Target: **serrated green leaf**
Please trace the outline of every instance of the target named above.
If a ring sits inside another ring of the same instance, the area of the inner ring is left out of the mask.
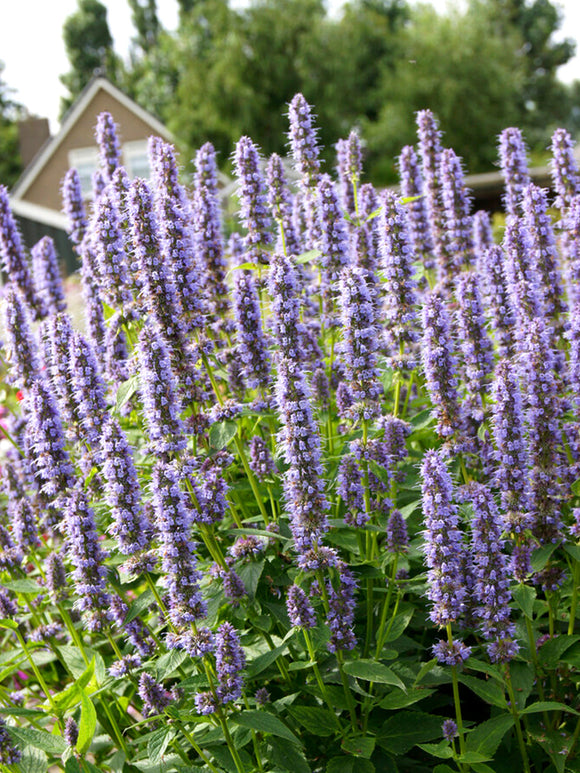
[[[0,714],[12,716],[44,716],[45,712],[39,709],[28,708],[20,707],[0,707]]]
[[[228,420],[216,423],[211,426],[209,432],[209,441],[212,448],[216,450],[220,450],[226,447],[232,441],[236,434],[237,430],[237,426],[235,422]]]
[[[416,608],[410,605],[399,612],[395,618],[390,630],[388,634],[385,638],[385,643],[392,642],[399,638],[407,628],[412,618]]]
[[[350,661],[344,664],[344,671],[353,677],[377,683],[396,686],[405,691],[406,687],[402,681],[391,669],[384,665],[373,660],[361,659],[360,660]]]
[[[137,391],[139,384],[139,376],[136,375],[131,377],[120,385],[117,391],[116,400],[116,411],[120,412]]]
[[[97,718],[96,711],[93,704],[84,689],[80,689],[81,707],[81,716],[79,726],[79,733],[76,748],[83,757],[88,750],[93,739],[96,728]]]
[[[18,624],[12,620],[8,619],[0,619],[0,628],[11,630],[17,630],[18,628]]]
[[[264,568],[265,561],[251,561],[243,565],[236,570],[245,587],[250,599],[254,598],[257,589],[258,583]]]
[[[271,756],[274,763],[279,767],[292,773],[311,773],[311,769],[307,761],[299,748],[294,743],[282,738],[271,736],[268,739],[268,745],[271,751]]]
[[[297,706],[291,706],[288,710],[291,716],[295,719],[310,733],[316,736],[325,737],[333,735],[337,730],[337,721],[327,709],[317,707]]]
[[[557,666],[565,652],[573,646],[576,642],[580,641],[580,636],[576,635],[575,636],[561,635],[552,639],[548,639],[538,650],[538,657],[540,662],[548,668],[553,668]]]
[[[303,253],[294,259],[294,264],[301,265],[315,260],[322,255],[320,250],[315,249]]]
[[[550,543],[542,546],[533,551],[530,560],[530,562],[533,572],[538,572],[545,568],[550,558],[559,545]]]
[[[17,580],[5,581],[1,582],[2,586],[13,592],[18,593],[32,594],[36,595],[40,593],[43,589],[33,580],[27,578]]]
[[[507,704],[504,691],[500,684],[495,681],[488,680],[486,681],[464,674],[458,674],[459,681],[466,686],[480,698],[489,704],[503,709],[507,709]]]
[[[417,675],[413,684],[413,688],[419,685],[424,677],[434,668],[436,667],[438,662],[436,658],[434,658],[422,665]]]
[[[346,739],[342,742],[341,747],[344,751],[355,756],[370,759],[375,748],[376,740],[374,737],[366,736],[361,736],[354,738]]]
[[[155,601],[152,591],[148,588],[140,594],[138,598],[133,602],[124,621],[124,625],[126,625],[138,616],[145,610],[149,608]]]
[[[580,717],[580,713],[571,707],[563,703],[552,701],[540,701],[532,704],[521,711],[520,714],[529,714],[547,711],[562,711],[574,714]]]
[[[247,671],[248,677],[252,679],[274,663],[278,656],[282,654],[287,648],[287,644],[283,644],[260,655],[248,664]]]
[[[326,773],[375,773],[375,766],[368,760],[360,757],[348,756],[335,757],[330,760],[326,768]]]
[[[382,709],[389,710],[396,710],[408,707],[428,697],[434,693],[434,690],[428,689],[415,689],[406,694],[400,691],[394,691],[381,700],[379,705]]]
[[[466,750],[472,752],[477,752],[488,757],[493,757],[499,746],[504,736],[514,726],[514,720],[512,715],[508,714],[504,714],[486,721],[479,725],[467,736],[466,743]]]
[[[444,740],[437,744],[426,743],[424,744],[417,744],[417,746],[432,756],[441,759],[449,759],[453,757],[453,751],[448,741]]]
[[[417,201],[423,199],[425,194],[419,194],[421,195],[410,196],[399,199],[399,203],[403,205]]]
[[[377,735],[377,743],[386,750],[396,755],[406,754],[414,745],[430,741],[441,737],[441,718],[423,712],[407,711],[402,711],[387,719]]]
[[[155,666],[156,680],[160,682],[172,675],[188,657],[186,653],[180,650],[170,650],[162,655],[157,661]]]
[[[176,734],[175,730],[170,727],[163,727],[153,732],[149,738],[147,746],[147,753],[151,762],[155,764],[161,761],[169,744]]]
[[[525,616],[529,619],[533,619],[533,607],[536,596],[536,590],[532,587],[520,584],[512,588],[512,596],[518,608],[522,610]]]
[[[32,728],[8,727],[9,732],[23,749],[30,745],[49,754],[61,755],[66,750],[67,746],[62,737],[53,735],[45,731]]]
[[[22,757],[18,765],[18,769],[19,773],[46,773],[48,766],[48,762],[46,754],[41,750],[28,745],[27,747],[22,750]]]
[[[232,716],[231,721],[235,723],[263,733],[268,733],[285,738],[297,744],[301,744],[299,740],[285,724],[277,717],[265,711],[253,710],[247,710]]]

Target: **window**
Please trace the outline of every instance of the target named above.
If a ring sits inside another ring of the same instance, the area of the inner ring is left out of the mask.
[[[69,166],[77,169],[79,175],[83,197],[88,200],[93,197],[92,182],[93,173],[97,170],[99,164],[98,153],[97,149],[93,147],[79,148],[71,150],[68,155]]]
[[[145,139],[141,141],[136,141],[128,142],[123,145],[123,154],[125,166],[128,174],[130,178],[139,177],[148,179],[151,173],[148,155],[148,143]]]

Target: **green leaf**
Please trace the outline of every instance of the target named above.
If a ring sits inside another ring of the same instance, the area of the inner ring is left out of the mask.
[[[415,689],[406,694],[399,691],[393,691],[382,700],[379,704],[380,707],[387,710],[397,710],[414,704],[428,697],[434,693],[434,690],[428,689]]]
[[[512,588],[512,595],[516,604],[523,612],[528,619],[532,619],[533,615],[533,609],[534,601],[536,598],[536,591],[534,588],[521,584],[520,584]]]
[[[570,555],[571,555],[573,559],[580,562],[580,545],[568,543],[563,546],[565,551]]]
[[[393,685],[398,687],[406,692],[406,687],[399,677],[389,668],[373,660],[361,659],[360,660],[350,661],[344,664],[344,672],[356,678],[377,683]]]
[[[17,630],[18,628],[18,624],[12,620],[8,619],[0,619],[0,628],[2,628],[12,630]]]
[[[410,622],[415,611],[415,607],[409,604],[408,608],[402,610],[395,618],[388,635],[385,639],[385,643],[394,641],[399,638],[406,629]]]
[[[538,572],[545,568],[551,556],[558,547],[559,544],[551,544],[544,545],[532,552],[530,561],[533,572]]]
[[[374,219],[379,216],[383,209],[383,207],[380,207],[375,210],[369,214],[365,221],[366,222],[368,222]]]
[[[445,764],[439,764],[433,769],[433,773],[457,773],[457,771],[449,766]]]
[[[220,450],[224,448],[232,441],[236,434],[237,430],[237,423],[228,420],[216,423],[211,426],[209,432],[209,441],[212,448],[216,450]]]
[[[316,260],[322,254],[320,250],[315,249],[303,253],[294,259],[294,263],[299,265]]]
[[[431,670],[436,667],[438,662],[436,658],[434,658],[422,665],[416,677],[414,682],[413,687],[416,687]]]
[[[31,746],[28,746],[22,750],[22,757],[18,765],[18,769],[19,773],[46,773],[48,766],[48,762],[46,754],[42,751]]]
[[[479,725],[467,736],[466,743],[466,750],[476,752],[488,756],[493,756],[497,750],[504,736],[514,726],[514,720],[512,716],[508,714],[504,714],[486,721]]]
[[[243,270],[256,270],[259,265],[251,262],[246,262],[235,266],[227,273],[229,274],[234,271]]]
[[[81,714],[79,726],[79,733],[76,748],[83,757],[90,747],[96,729],[97,717],[94,706],[84,689],[80,689],[81,705]]]
[[[555,668],[560,661],[563,654],[577,642],[580,640],[580,636],[576,635],[575,636],[561,635],[547,641],[538,649],[538,657],[541,663],[550,668]]]
[[[120,385],[117,391],[116,400],[116,411],[120,412],[137,391],[139,384],[139,376],[136,375],[131,377]]]
[[[124,621],[124,625],[126,625],[138,616],[145,610],[149,608],[155,601],[152,591],[148,588],[142,593],[139,596],[131,606]]]
[[[417,744],[441,738],[441,718],[423,712],[403,711],[392,716],[384,723],[377,736],[377,743],[386,750],[396,755],[404,754]]]
[[[296,706],[291,706],[288,710],[290,714],[294,718],[313,735],[324,737],[333,735],[337,730],[337,723],[331,714],[328,710],[316,707]]]
[[[0,714],[12,716],[45,716],[45,711],[38,709],[27,708],[21,707],[0,707]]]
[[[463,674],[458,674],[459,681],[466,686],[479,697],[488,704],[504,709],[508,708],[503,688],[499,683],[490,680],[485,681]]]
[[[279,719],[273,715],[265,711],[253,710],[247,710],[231,717],[231,721],[259,732],[268,733],[285,738],[295,743],[300,744],[299,740],[285,724]]]
[[[410,196],[399,199],[399,203],[403,205],[417,201],[423,198],[424,198],[425,193],[420,195]]]
[[[264,560],[260,561],[251,561],[243,565],[236,570],[245,587],[250,599],[254,599],[258,584],[258,583],[264,568],[265,562]]]
[[[277,658],[281,654],[287,649],[287,644],[283,644],[260,655],[251,662],[247,668],[247,673],[249,678],[253,678],[270,666]]]
[[[164,654],[158,659],[155,667],[156,675],[156,680],[160,682],[172,675],[189,656],[184,652],[179,650],[170,650]]]
[[[95,658],[92,659],[88,666],[85,661],[82,652],[78,647],[66,645],[61,645],[59,650],[67,667],[75,678],[78,679],[77,686],[83,688],[90,682],[95,670]]]
[[[35,595],[39,594],[43,589],[34,580],[28,579],[21,579],[8,581],[1,582],[2,586],[13,592],[18,593],[34,594]]]
[[[516,700],[518,710],[524,708],[533,689],[536,677],[532,664],[515,661],[510,664],[510,672],[512,684]]]
[[[354,738],[346,739],[342,742],[341,747],[344,751],[355,756],[370,759],[374,750],[376,741],[375,737],[363,736]]]
[[[59,736],[55,736],[45,731],[31,728],[9,727],[9,732],[19,744],[25,748],[29,745],[51,754],[62,755],[67,748],[65,741]]]
[[[436,420],[430,409],[424,409],[411,418],[410,421],[413,427],[413,431],[421,430],[431,425]]]
[[[153,732],[149,738],[147,746],[147,753],[151,762],[156,763],[160,762],[169,744],[176,734],[175,730],[170,727],[163,727]]]
[[[521,711],[520,714],[528,714],[549,711],[564,711],[575,715],[580,716],[580,712],[563,703],[551,701],[540,701],[532,704]]]
[[[307,761],[299,748],[293,743],[283,738],[273,736],[268,739],[268,743],[273,761],[277,766],[284,770],[290,771],[290,773],[311,773],[311,769]]]
[[[351,756],[333,757],[328,763],[326,769],[326,773],[375,773],[375,767],[369,760],[359,757]]]
[[[465,753],[459,756],[459,760],[460,760],[469,764],[482,763],[489,761],[491,758],[478,752],[472,751],[466,751]]]
[[[432,756],[442,759],[449,759],[453,757],[453,751],[449,744],[445,739],[438,744],[433,744],[429,743],[423,744],[418,744],[418,747]]]

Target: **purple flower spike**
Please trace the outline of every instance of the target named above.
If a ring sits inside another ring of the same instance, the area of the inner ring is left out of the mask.
[[[181,405],[177,395],[176,384],[167,350],[161,338],[150,325],[146,324],[140,334],[139,339],[138,351],[140,386],[140,393],[152,451],[159,453],[176,452],[186,447],[186,441],[183,435],[184,425],[180,417]]]
[[[526,146],[520,129],[511,127],[504,130],[499,137],[499,152],[501,168],[505,183],[504,204],[508,215],[516,216],[522,214],[521,203],[524,189],[530,182],[527,163]]]
[[[106,182],[110,181],[115,171],[121,164],[121,147],[118,135],[118,127],[110,113],[103,112],[98,115],[95,130],[95,135],[99,151],[100,166]]]
[[[403,353],[404,345],[417,341],[418,335],[416,328],[417,318],[417,286],[414,280],[413,256],[406,212],[403,206],[399,204],[395,193],[386,191],[381,200],[383,210],[378,220],[381,265],[385,279],[383,303],[387,336],[391,354],[396,358]]]
[[[241,673],[245,665],[245,656],[239,641],[239,637],[234,627],[226,621],[218,629],[215,640],[216,644],[216,670],[218,682],[217,695],[222,705],[237,700],[241,697],[243,685],[243,678]]]
[[[191,227],[191,207],[185,190],[178,180],[178,171],[174,148],[157,137],[151,137],[149,141],[149,150],[153,174],[156,210],[159,227],[162,256],[168,267],[176,290],[178,303],[186,317],[188,330],[202,327],[204,319],[205,303],[203,296],[203,278],[195,257],[193,235]]]
[[[129,287],[128,262],[125,251],[120,219],[116,198],[111,187],[107,189],[96,203],[96,210],[92,225],[93,244],[99,271],[99,278],[105,300],[111,306],[121,310],[126,309],[133,299]]]
[[[70,747],[75,747],[78,740],[79,728],[76,722],[73,717],[67,717],[65,724],[63,735],[64,740],[66,744]]]
[[[37,296],[41,298],[49,314],[55,314],[66,310],[66,302],[60,270],[53,240],[46,235],[37,244],[33,246],[31,251],[34,281]]]
[[[121,554],[130,555],[149,547],[149,524],[144,515],[141,503],[141,493],[137,474],[133,460],[132,451],[120,426],[116,420],[110,419],[104,423],[101,439],[101,447],[103,462],[102,468],[105,485],[105,496],[111,512],[112,519],[111,532],[117,541]]]
[[[470,197],[464,184],[464,175],[460,158],[450,149],[444,149],[441,155],[440,163],[441,191],[444,210],[444,218],[448,251],[450,259],[446,266],[446,272],[445,281],[452,285],[454,276],[460,271],[462,266],[473,266],[475,259],[473,239],[473,220],[470,213],[471,209]]]
[[[305,592],[299,586],[295,584],[289,587],[286,603],[287,610],[290,621],[293,626],[310,629],[316,626],[316,617],[315,612]]]
[[[277,472],[276,466],[266,443],[260,436],[257,435],[252,437],[250,444],[250,453],[249,464],[254,474],[259,480],[263,480]]]
[[[574,156],[574,143],[566,129],[559,128],[554,132],[551,143],[552,157],[550,164],[554,188],[557,194],[554,205],[563,212],[570,207],[573,197],[580,193],[580,172]]]
[[[87,614],[87,629],[92,632],[100,631],[112,619],[110,609],[110,597],[106,589],[107,570],[103,563],[107,555],[100,546],[94,514],[88,503],[85,493],[79,489],[75,489],[71,493],[66,506],[64,524],[68,556],[74,566],[73,578],[78,608]]]
[[[320,242],[320,249],[322,253],[320,260],[323,271],[324,292],[328,295],[331,291],[332,283],[338,279],[342,268],[350,263],[349,241],[346,223],[339,205],[338,197],[333,183],[328,175],[324,175],[319,179],[318,191]]]
[[[164,710],[173,700],[172,694],[168,691],[159,683],[154,680],[148,673],[145,672],[140,675],[138,693],[143,702],[143,715],[148,716],[152,715],[163,714]]]
[[[268,253],[264,251],[264,247],[268,247],[273,241],[270,230],[271,220],[267,204],[266,186],[260,167],[260,156],[256,146],[249,137],[243,137],[237,142],[234,158],[235,170],[239,182],[240,220],[246,231],[244,243],[245,250],[252,260],[258,263],[268,263]]]
[[[377,191],[370,183],[361,185],[359,199],[359,216],[362,224],[356,229],[351,231],[350,237],[351,241],[350,252],[353,262],[367,272],[368,280],[374,295],[378,297],[378,285],[379,281],[376,275],[379,269],[379,233],[378,224],[379,218],[375,217],[371,221],[366,220],[379,209],[381,203]]]
[[[453,503],[453,484],[445,463],[440,453],[435,450],[427,450],[421,468],[422,482],[423,509],[425,521],[425,558],[428,569],[428,597],[432,604],[430,619],[437,625],[443,627],[458,620],[464,611],[467,598],[462,565],[462,557],[464,549],[457,508]]]
[[[74,167],[67,171],[62,181],[61,192],[63,203],[63,209],[68,221],[67,232],[73,244],[78,247],[83,240],[87,230],[88,224],[82,192],[80,178],[78,172]]]
[[[353,650],[356,646],[356,639],[353,628],[356,606],[355,594],[357,589],[357,585],[353,574],[345,563],[341,562],[337,565],[339,586],[336,590],[329,580],[327,580],[327,589],[329,610],[327,620],[330,631],[330,637],[327,647],[330,652],[335,652],[339,650]]]
[[[46,315],[46,310],[42,299],[36,294],[22,239],[10,207],[8,191],[5,186],[0,185],[0,256],[2,260],[2,269],[7,275],[9,282],[14,284],[19,289],[35,318],[41,318]]]
[[[104,344],[106,333],[106,327],[102,300],[97,279],[98,275],[97,259],[91,239],[85,238],[79,248],[79,253],[82,263],[81,269],[82,275],[82,292],[85,305],[88,334],[98,359],[102,363],[104,359]]]
[[[357,460],[353,454],[348,454],[343,457],[340,464],[337,479],[337,493],[343,500],[346,508],[345,521],[348,525],[360,527],[364,526],[369,520],[369,515],[365,512],[363,478],[362,470]]]
[[[530,484],[530,509],[534,520],[533,534],[543,544],[560,541],[562,527],[559,489],[558,480],[562,471],[562,458],[559,449],[562,439],[561,429],[562,411],[561,397],[554,373],[554,356],[550,343],[549,333],[542,318],[538,318],[529,323],[525,341],[525,352],[521,380],[525,387],[525,398],[529,440],[529,456],[531,465]]]
[[[565,230],[563,236],[563,248],[568,262],[567,283],[568,296],[572,310],[572,314],[574,314],[574,308],[580,304],[580,194],[572,199],[569,211],[564,224]]]
[[[152,483],[152,494],[156,517],[156,524],[161,544],[162,570],[165,574],[169,595],[169,616],[174,625],[181,628],[206,616],[207,609],[202,597],[199,585],[201,574],[198,570],[195,554],[195,544],[190,537],[191,525],[191,518],[185,503],[185,497],[179,486],[176,472],[173,466],[164,462],[157,462],[153,470]]]
[[[336,145],[337,155],[337,171],[340,185],[342,209],[352,218],[356,217],[358,208],[354,195],[360,181],[362,166],[362,156],[360,138],[356,131],[351,131],[348,138],[339,140]]]
[[[46,578],[46,587],[52,598],[58,600],[64,598],[67,594],[67,573],[61,556],[57,553],[50,553],[46,560],[45,572]]]
[[[522,337],[528,328],[530,321],[543,315],[542,294],[542,279],[538,274],[537,267],[532,257],[531,246],[529,236],[523,222],[515,217],[508,217],[504,236],[505,272],[511,305],[515,313],[516,325],[516,335],[520,344]]]
[[[28,310],[23,297],[18,289],[9,284],[4,293],[4,323],[8,356],[11,366],[11,378],[15,384],[27,390],[40,377],[40,363],[38,357],[36,342],[33,336]]]
[[[484,210],[478,210],[473,217],[473,243],[477,261],[477,265],[479,269],[483,254],[494,245],[493,234],[489,213]]]
[[[26,407],[29,414],[26,430],[29,462],[43,492],[50,497],[64,494],[75,485],[74,471],[66,450],[61,419],[47,387],[39,381],[31,386],[30,392],[26,399]]]
[[[407,552],[409,541],[407,527],[402,515],[399,510],[393,510],[387,524],[386,532],[387,542],[387,551],[399,554]]]
[[[38,535],[38,527],[31,501],[27,496],[23,483],[18,476],[14,466],[8,463],[3,467],[3,487],[7,497],[7,511],[9,520],[12,526],[12,534],[16,547],[26,553],[29,548],[37,548],[41,544]]]
[[[292,153],[296,168],[302,177],[302,182],[305,187],[312,188],[316,187],[320,171],[319,148],[317,142],[317,131],[313,123],[313,116],[311,108],[301,93],[295,95],[289,106],[289,117],[290,127],[289,136]]]
[[[22,754],[18,748],[14,744],[12,737],[9,733],[4,719],[0,717],[0,763],[7,765],[18,764],[22,758]]]
[[[268,160],[266,176],[268,191],[268,204],[273,217],[279,225],[279,239],[276,247],[277,251],[290,255],[296,255],[301,252],[300,245],[295,229],[293,219],[293,199],[288,186],[282,160],[275,152]]]
[[[475,602],[474,613],[479,622],[479,626],[485,639],[492,642],[494,646],[488,646],[488,651],[493,661],[507,662],[516,655],[519,647],[513,640],[515,626],[510,620],[510,605],[511,599],[510,587],[509,557],[503,550],[504,542],[500,537],[506,525],[499,514],[491,493],[482,484],[472,483],[467,487],[465,494],[473,506],[471,559],[474,584],[472,591]]]
[[[491,319],[495,339],[500,357],[512,356],[514,349],[514,335],[515,321],[505,276],[505,259],[502,247],[495,245],[485,250],[479,263],[478,268],[483,280],[483,291],[486,309]]]
[[[68,434],[76,435],[76,426],[79,421],[78,408],[74,394],[70,377],[70,353],[73,330],[71,319],[69,315],[63,313],[47,319],[41,327],[41,338],[44,344],[44,356],[46,368],[57,404]]]
[[[457,320],[460,344],[465,376],[465,383],[471,415],[475,421],[483,420],[483,400],[488,390],[489,381],[493,370],[493,348],[492,343],[486,331],[481,294],[477,275],[472,272],[461,274],[457,282],[456,293],[458,304]]]
[[[458,401],[458,390],[457,363],[452,347],[449,316],[443,299],[437,291],[433,291],[426,300],[423,312],[423,323],[422,360],[425,373],[426,384],[438,421],[437,432],[444,437],[450,436],[460,428],[460,413]]]
[[[433,262],[430,254],[433,250],[433,244],[428,217],[426,202],[423,189],[423,180],[417,155],[413,147],[409,145],[403,148],[398,159],[398,166],[401,183],[401,194],[404,199],[409,198],[422,197],[404,205],[408,214],[409,237],[413,253],[423,258],[423,264],[426,269],[433,268]]]
[[[250,388],[266,387],[270,379],[270,358],[267,347],[267,342],[262,327],[259,297],[252,271],[237,269],[234,274],[234,282],[233,295],[235,319],[238,342],[238,352],[243,364],[243,377]]]
[[[522,398],[517,369],[507,360],[501,360],[497,366],[492,391],[493,404],[492,425],[498,460],[497,477],[501,494],[502,509],[505,511],[510,530],[518,534],[531,526],[528,515],[528,492],[527,488],[528,452],[525,436]]]
[[[444,740],[451,741],[458,736],[458,730],[457,725],[452,719],[448,719],[443,722],[442,727],[442,733]]]
[[[70,375],[72,391],[84,435],[91,446],[98,447],[101,431],[107,415],[107,406],[105,397],[106,387],[104,382],[92,348],[80,333],[73,333],[70,345]]]

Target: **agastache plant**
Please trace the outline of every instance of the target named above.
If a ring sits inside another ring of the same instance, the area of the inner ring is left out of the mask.
[[[401,184],[401,193],[404,199],[413,199],[406,204],[408,215],[408,225],[410,238],[414,254],[422,258],[425,269],[433,268],[433,262],[430,254],[433,249],[433,244],[424,193],[423,179],[417,154],[413,146],[408,145],[403,148],[398,159],[398,167]]]
[[[557,194],[555,206],[563,212],[569,209],[572,199],[580,193],[580,172],[574,156],[574,143],[568,131],[564,129],[557,129],[553,134],[551,142],[552,157],[550,163],[553,183]]]
[[[244,243],[245,250],[251,262],[267,264],[269,262],[267,248],[272,242],[271,219],[267,203],[266,187],[260,167],[260,157],[257,147],[248,137],[242,137],[237,143],[234,158],[235,171],[239,182],[240,214],[240,220],[246,232]]]
[[[499,137],[499,154],[501,169],[505,184],[504,204],[508,215],[515,216],[523,214],[522,205],[523,191],[530,181],[527,159],[526,147],[522,133],[518,128],[512,127],[504,130]]]
[[[46,235],[37,244],[32,247],[31,252],[34,283],[37,294],[44,304],[48,314],[56,314],[66,309],[66,302],[58,260],[53,240]]]

